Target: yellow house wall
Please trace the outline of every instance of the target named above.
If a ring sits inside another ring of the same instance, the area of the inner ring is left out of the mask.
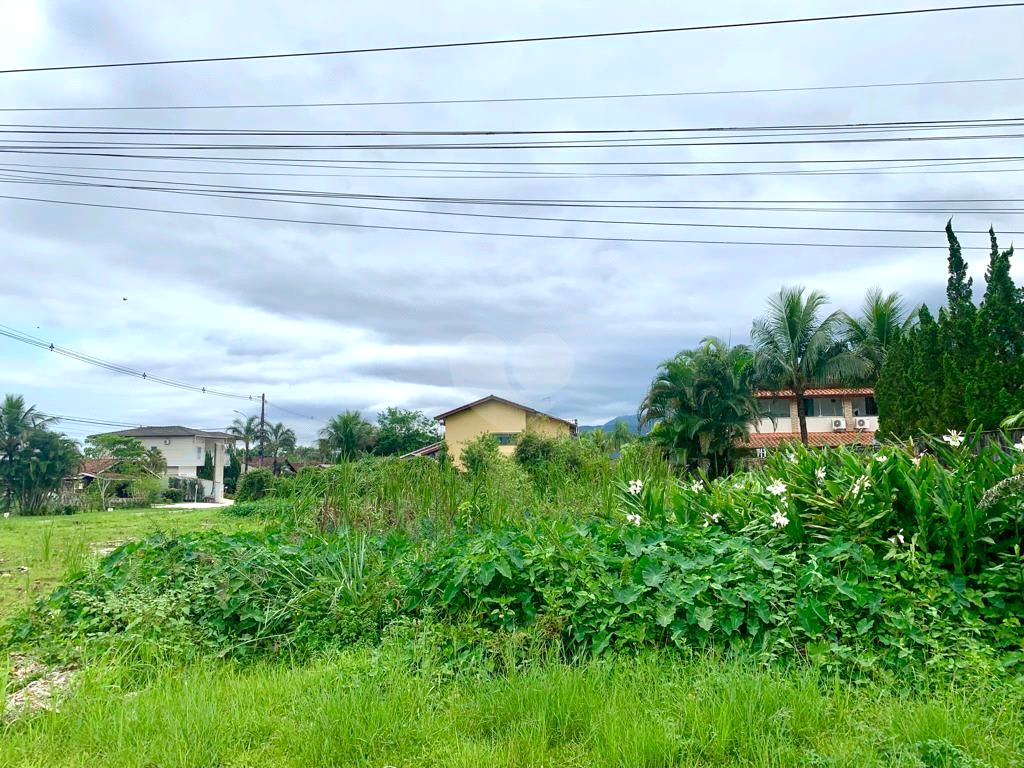
[[[526,429],[539,435],[552,438],[559,437],[568,437],[571,433],[569,425],[564,422],[555,420],[543,415],[537,414],[529,414],[527,417],[527,424]]]
[[[450,457],[456,466],[462,468],[461,452],[468,443],[485,433],[514,433],[523,431],[526,426],[526,412],[503,403],[494,401],[489,401],[472,408],[447,417],[445,421],[445,439]],[[500,446],[499,450],[506,455],[510,455],[514,450],[514,446]]]
[[[546,437],[568,436],[570,432],[569,425],[539,414],[529,414],[525,411],[497,401],[489,401],[471,409],[457,413],[447,418],[445,422],[445,439],[451,459],[457,467],[462,468],[461,455],[463,449],[470,442],[485,433],[516,433],[529,430]],[[506,456],[511,456],[515,449],[514,445],[499,446],[499,451]]]

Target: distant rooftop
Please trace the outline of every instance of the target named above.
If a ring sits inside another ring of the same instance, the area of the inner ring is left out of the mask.
[[[458,413],[469,410],[488,402],[499,402],[523,411],[527,413],[546,417],[552,420],[564,423],[570,425],[574,430],[577,426],[576,422],[554,416],[492,394],[475,401],[465,404],[436,416],[435,419],[443,424],[446,418]]]
[[[200,437],[214,439],[235,440],[234,436],[226,432],[201,430],[180,426],[147,426],[100,434],[113,435],[123,437],[146,438],[193,437]],[[94,437],[99,435],[90,435]]]
[[[804,398],[825,397],[861,397],[874,396],[874,390],[870,387],[832,387],[830,388],[809,388],[804,391]],[[777,391],[765,390],[757,390],[754,396],[760,399],[775,398],[783,399],[795,397],[794,391],[786,389]]]

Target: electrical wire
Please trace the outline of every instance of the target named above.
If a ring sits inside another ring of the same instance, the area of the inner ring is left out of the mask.
[[[268,109],[399,106],[477,104],[634,99],[809,92],[861,89],[924,87],[952,85],[1002,83],[1024,81],[1022,76],[858,84],[693,91],[678,91],[577,95],[476,98],[422,99],[413,100],[283,103],[123,106],[0,107],[0,113],[7,112],[18,113],[22,112],[149,111],[236,110]]]
[[[215,195],[227,199],[251,199],[263,202],[275,202],[305,205],[305,204],[354,209],[429,215],[441,215],[506,220],[641,226],[679,227],[692,228],[778,230],[821,231],[872,233],[935,234],[933,229],[845,227],[790,226],[746,224],[725,224],[667,221],[603,219],[482,213],[478,212],[416,209],[350,204],[326,203],[298,200],[278,200],[273,198],[239,197],[232,195]],[[174,193],[192,193],[193,191],[168,188],[119,186],[116,188]],[[988,230],[960,230],[965,234],[986,234]],[[1024,232],[1003,230],[1003,234],[1011,235],[1024,234]],[[108,185],[95,185],[103,188]]]
[[[429,227],[421,227],[343,222],[209,212],[205,211],[192,211],[78,201],[71,201],[8,195],[0,195],[0,199],[4,199],[103,209],[122,210],[227,219],[316,225],[355,229],[434,233],[529,239],[581,241],[742,246],[771,246],[856,249],[946,250],[946,246],[880,244],[778,242],[770,241],[728,241],[664,238],[592,236],[510,232],[497,232]],[[1024,212],[1023,209],[1003,209],[998,212]],[[989,212],[987,209],[970,212]],[[904,213],[908,211],[887,211]],[[928,214],[935,210],[926,210]]]
[[[434,136],[497,136],[632,134],[659,133],[723,133],[768,131],[773,132],[788,131],[840,132],[878,130],[930,130],[944,128],[956,128],[1018,126],[1024,122],[1024,116],[1000,117],[860,122],[703,126],[636,127],[631,128],[485,129],[420,129],[414,130],[384,129],[320,129],[273,129],[188,127],[79,125],[51,124],[0,123],[0,134],[89,135],[255,136],[371,136],[375,137]]]
[[[389,52],[445,49],[620,37],[762,27],[832,21],[894,17],[962,11],[1008,9],[1024,6],[1024,2],[1009,2],[937,7],[778,19],[606,32],[581,33],[440,43],[434,43],[268,54],[258,54],[104,63],[26,67],[0,70],[0,74],[9,74],[189,64],[303,58]]]
[[[0,335],[35,347],[50,351],[63,356],[116,373],[176,388],[220,397],[243,400],[254,400],[253,396],[228,392],[203,386],[190,384],[151,374],[116,363],[72,350],[35,337],[5,325],[0,325]]]

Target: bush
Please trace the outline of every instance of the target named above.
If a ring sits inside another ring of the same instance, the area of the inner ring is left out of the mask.
[[[169,487],[163,491],[162,497],[165,502],[173,504],[176,503],[180,503],[184,501],[184,492],[182,489]]]
[[[273,487],[275,482],[274,474],[268,469],[256,469],[243,475],[238,485],[238,489],[235,497],[235,501],[254,501],[264,498]]]
[[[502,459],[499,449],[499,445],[496,436],[490,433],[484,433],[464,446],[460,458],[467,471],[474,475],[479,475],[484,473]]]

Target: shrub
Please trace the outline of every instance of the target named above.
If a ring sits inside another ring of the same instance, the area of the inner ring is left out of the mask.
[[[490,433],[485,433],[468,443],[463,449],[460,458],[466,469],[473,475],[479,475],[485,472],[502,459],[499,449],[499,445],[496,436]]]
[[[275,481],[273,473],[266,469],[257,469],[243,475],[238,485],[238,489],[235,497],[235,501],[255,501],[263,498],[273,488]]]
[[[163,491],[163,500],[168,503],[180,503],[184,501],[184,493],[183,489],[170,487]]]

